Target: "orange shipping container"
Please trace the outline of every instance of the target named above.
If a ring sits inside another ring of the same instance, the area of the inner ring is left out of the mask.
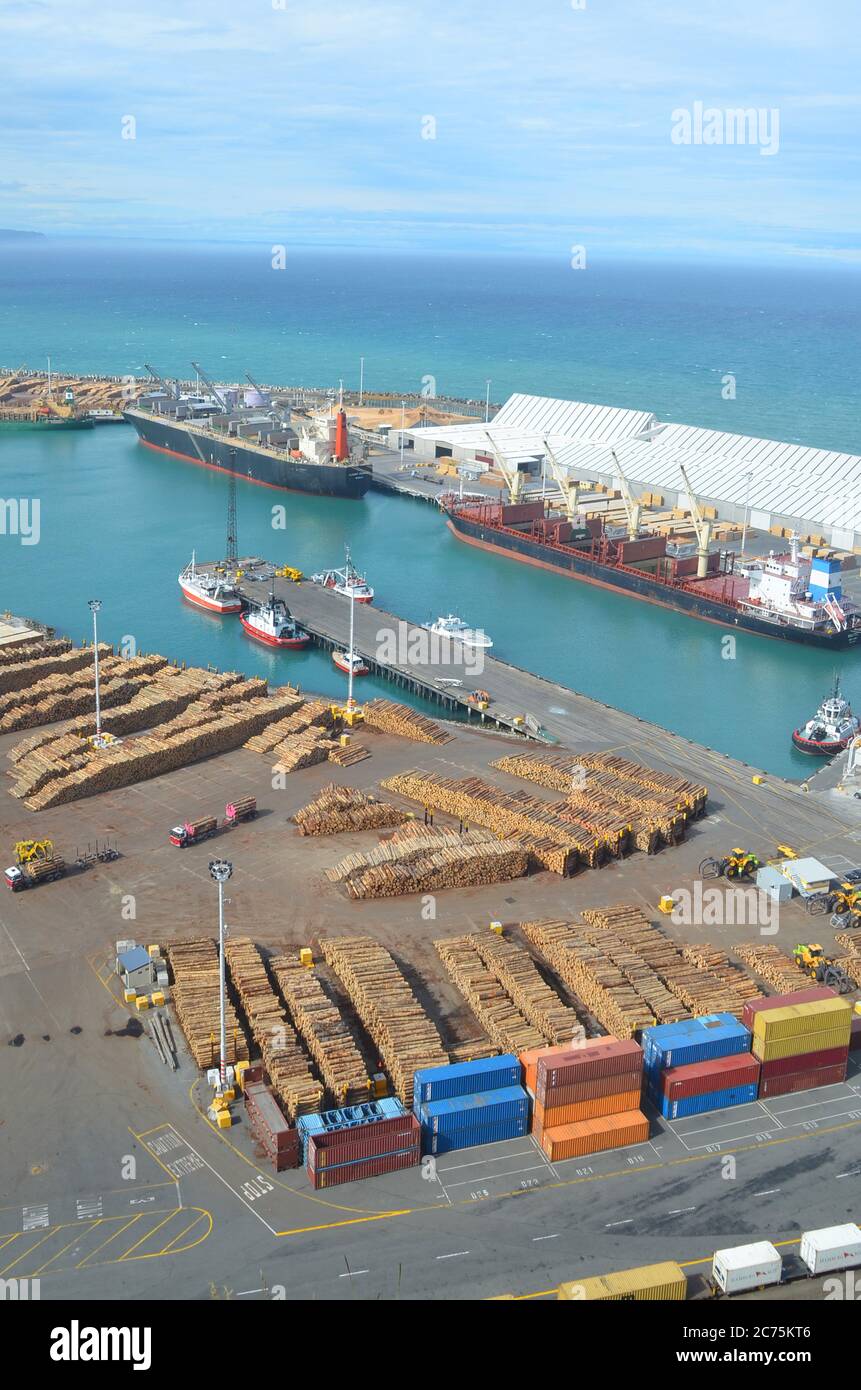
[[[635,1105],[639,1105],[639,1097],[642,1087],[642,1068],[638,1066],[635,1070],[608,1076],[595,1077],[588,1080],[569,1084],[545,1092],[541,1103],[548,1109],[597,1099],[606,1096],[636,1090],[639,1095]]]
[[[633,1110],[623,1113],[544,1130],[541,1139],[542,1148],[552,1162],[632,1145],[646,1141],[649,1136],[649,1121],[640,1110]]]
[[[639,1085],[635,1089],[559,1106],[555,1106],[546,1108],[536,1101],[534,1108],[533,1133],[548,1128],[554,1128],[579,1122],[631,1111],[639,1107],[641,1099],[641,1091]]]

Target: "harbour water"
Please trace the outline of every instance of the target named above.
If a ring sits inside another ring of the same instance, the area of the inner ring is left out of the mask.
[[[341,562],[348,541],[358,568],[366,570],[380,606],[419,623],[451,610],[492,635],[494,655],[782,776],[805,777],[818,765],[791,749],[790,732],[814,710],[833,676],[829,657],[788,644],[738,634],[733,659],[726,659],[725,630],[477,551],[455,541],[435,507],[373,492],[362,502],[340,502],[278,492],[238,483],[239,550],[311,571]],[[16,434],[0,442],[2,497],[40,499],[40,543],[27,546],[16,536],[2,535],[2,607],[47,621],[79,641],[91,631],[87,599],[101,598],[100,635],[114,644],[131,637],[140,651],[160,651],[172,658],[265,675],[277,684],[290,679],[306,688],[343,696],[345,682],[322,651],[270,652],[246,639],[237,621],[210,616],[183,604],[175,578],[195,547],[199,558],[214,559],[224,553],[227,485],[224,476],[142,448],[131,427],[112,426],[45,437]],[[858,657],[844,656],[845,692],[856,698]],[[392,696],[393,688],[368,676],[358,689]],[[273,529],[272,507],[285,508],[286,529]]]

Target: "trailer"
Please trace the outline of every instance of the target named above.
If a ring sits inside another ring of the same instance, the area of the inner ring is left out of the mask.
[[[242,821],[253,819],[257,816],[257,804],[256,797],[248,796],[243,798],[238,798],[232,802],[228,802],[225,808],[225,822],[226,826],[232,826]]]
[[[810,1276],[814,1276],[861,1266],[861,1230],[856,1223],[847,1223],[842,1225],[805,1232],[802,1236],[800,1246],[800,1256]]]
[[[65,862],[59,855],[48,858],[35,859],[25,863],[11,866],[4,871],[4,878],[11,891],[18,892],[48,881],[52,881],[64,877],[67,871]]]
[[[710,1284],[715,1295],[730,1295],[779,1284],[782,1279],[782,1258],[772,1243],[767,1241],[721,1250],[714,1253]]]
[[[169,834],[170,843],[178,847],[183,847],[199,843],[215,834],[218,829],[218,820],[216,816],[205,816],[172,828]]]

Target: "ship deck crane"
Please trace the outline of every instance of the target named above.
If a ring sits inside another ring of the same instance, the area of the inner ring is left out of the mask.
[[[568,521],[575,525],[579,525],[578,504],[579,497],[577,480],[568,478],[555,456],[546,438],[542,442],[554,481],[560,490],[564,509]]]
[[[627,519],[629,539],[633,540],[637,538],[640,528],[641,501],[634,498],[626,477],[621,467],[615,450],[611,449],[610,451],[621,486],[620,489]]]
[[[161,387],[167,395],[176,400],[180,400],[180,393],[176,383],[172,385],[167,381],[149,364],[144,364],[146,370]]]
[[[195,371],[208,389],[213,397],[225,414],[229,414],[229,407],[219,391],[210,379],[196,362],[192,362],[191,364]]]
[[[709,551],[712,530],[711,524],[703,515],[685,468],[680,464],[680,470],[685,484],[692,521],[697,538],[698,550],[697,578],[701,579],[706,577],[708,573]]]
[[[489,431],[484,432],[490,445],[492,453],[508,488],[510,501],[513,505],[520,500],[522,487],[522,475],[516,468],[512,469],[490,435]]]

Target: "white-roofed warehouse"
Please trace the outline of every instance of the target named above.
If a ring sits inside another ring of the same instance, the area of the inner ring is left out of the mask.
[[[417,458],[429,459],[448,453],[463,462],[485,462],[492,456],[486,433],[512,463],[543,456],[545,439],[561,465],[574,477],[612,483],[619,478],[609,450],[613,450],[634,492],[655,489],[687,503],[679,468],[684,464],[699,499],[728,520],[742,521],[748,506],[751,526],[762,531],[778,525],[805,533],[820,533],[837,549],[861,548],[861,456],[674,423],[660,423],[652,413],[515,393],[489,424],[437,425],[410,430]]]

